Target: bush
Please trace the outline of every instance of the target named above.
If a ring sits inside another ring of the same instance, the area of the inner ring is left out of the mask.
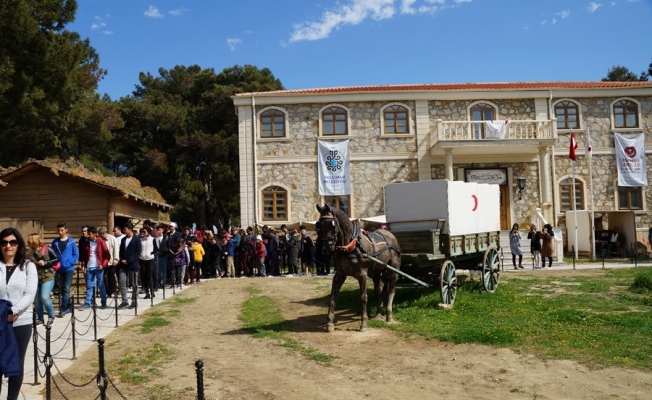
[[[635,277],[634,282],[630,287],[630,290],[639,293],[644,293],[652,291],[652,273],[649,269],[645,271],[637,273]]]

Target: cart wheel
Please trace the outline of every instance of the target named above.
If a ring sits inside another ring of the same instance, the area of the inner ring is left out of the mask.
[[[442,303],[448,305],[453,305],[456,297],[457,287],[457,279],[454,265],[452,261],[446,260],[441,268],[440,275],[440,291]]]
[[[493,293],[498,285],[499,280],[500,276],[500,264],[498,252],[496,246],[492,245],[485,251],[483,259],[483,266],[482,271],[483,281],[483,285],[486,291]]]

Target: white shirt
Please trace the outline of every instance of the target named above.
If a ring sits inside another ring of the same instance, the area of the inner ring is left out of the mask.
[[[146,237],[142,237],[140,238],[141,242],[141,249],[142,247],[141,253],[139,257],[140,260],[150,260],[154,259],[154,255],[152,254],[154,250],[154,240],[155,239],[150,236]]]
[[[8,300],[12,302],[12,313],[19,315],[18,319],[14,321],[13,326],[32,325],[32,304],[36,294],[38,283],[38,276],[35,264],[29,261],[25,261],[25,266],[22,271],[17,265],[8,283],[6,280],[7,270],[4,262],[0,261],[0,299]]]
[[[124,237],[125,245],[125,249],[127,248],[130,243],[131,239],[132,241],[133,235],[130,239],[130,237]]]
[[[89,241],[89,252],[90,252],[88,261],[87,266],[88,269],[95,269],[98,267],[97,252],[97,248],[98,246],[97,241]]]

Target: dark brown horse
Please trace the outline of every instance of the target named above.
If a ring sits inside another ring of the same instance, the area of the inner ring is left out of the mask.
[[[386,318],[387,323],[393,322],[392,313],[392,306],[398,274],[390,270],[383,265],[366,258],[365,255],[372,256],[396,269],[400,269],[400,248],[394,235],[383,229],[378,230],[369,235],[362,234],[345,213],[336,208],[332,208],[327,205],[321,207],[317,204],[317,209],[321,214],[317,225],[324,250],[334,258],[337,269],[333,279],[329,307],[327,328],[329,332],[334,332],[334,313],[337,297],[343,284],[348,276],[352,276],[358,280],[360,287],[360,295],[362,306],[362,318],[360,331],[366,331],[368,319],[367,308],[367,276],[371,277],[373,281],[377,306],[376,318],[380,317],[383,304],[382,297],[385,288],[387,295]]]

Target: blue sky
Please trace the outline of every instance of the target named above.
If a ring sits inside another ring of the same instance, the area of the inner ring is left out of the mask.
[[[67,27],[89,38],[100,55],[102,67],[108,70],[108,76],[100,83],[99,93],[108,93],[114,100],[132,93],[140,72],[157,73],[158,69],[195,64],[220,71],[228,66],[249,64],[269,68],[287,89],[341,86],[424,83],[534,81],[599,81],[613,64],[622,64],[638,74],[652,62],[652,0],[577,1],[545,0],[278,0],[274,1],[180,0],[79,0],[76,21]]]

